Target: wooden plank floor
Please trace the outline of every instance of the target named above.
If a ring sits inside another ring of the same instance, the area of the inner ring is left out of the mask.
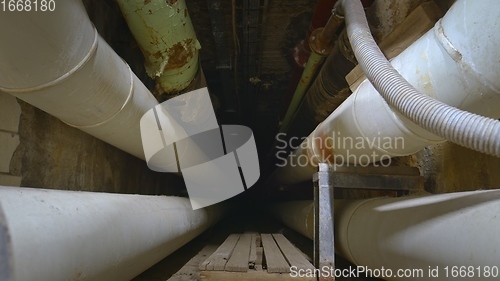
[[[281,234],[266,234],[246,233],[244,234],[231,234],[213,254],[200,264],[200,278],[207,281],[244,280],[258,281],[271,280],[317,280],[314,278],[306,278],[290,277],[290,267],[294,265],[297,269],[314,270],[314,266],[306,259],[304,254],[293,245],[286,237]]]

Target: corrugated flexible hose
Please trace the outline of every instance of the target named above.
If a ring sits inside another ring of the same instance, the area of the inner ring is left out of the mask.
[[[369,80],[390,106],[423,128],[452,142],[480,152],[500,157],[500,121],[461,110],[443,103],[419,92],[394,69],[378,47],[370,32],[362,4],[359,0],[345,0],[337,2],[336,9],[345,15],[348,36],[357,59]]]

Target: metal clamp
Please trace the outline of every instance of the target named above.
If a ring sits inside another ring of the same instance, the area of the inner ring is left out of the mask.
[[[423,178],[420,174],[418,168],[410,167],[381,167],[369,166],[365,167],[347,166],[335,166],[331,168],[328,164],[320,162],[318,172],[313,176],[314,190],[314,264],[316,268],[322,269],[326,266],[331,272],[335,266],[334,223],[334,188],[344,188],[386,190],[398,191],[401,194],[407,194],[409,191],[423,188]],[[335,280],[335,276],[319,276],[317,280],[326,281]]]

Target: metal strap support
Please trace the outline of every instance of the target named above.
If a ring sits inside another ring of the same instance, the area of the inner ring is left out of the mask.
[[[326,267],[330,270],[334,268],[335,262],[334,229],[334,204],[333,187],[328,164],[324,163],[319,163],[319,172],[315,174],[313,179],[314,183],[314,263],[315,267],[321,269]],[[327,281],[334,280],[334,277],[319,276],[318,280],[323,281]]]
[[[334,223],[334,188],[343,188],[377,190],[387,190],[398,191],[401,196],[413,190],[423,189],[423,179],[417,167],[398,167],[394,166],[388,167],[370,167],[342,166],[331,167],[326,163],[320,163],[318,172],[313,176],[314,190],[314,264],[316,268],[321,270],[326,266],[329,272],[333,271],[335,264]],[[325,281],[335,280],[334,276],[319,276],[318,280]]]

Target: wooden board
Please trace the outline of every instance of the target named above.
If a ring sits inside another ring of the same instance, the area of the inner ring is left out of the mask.
[[[257,247],[256,251],[257,253],[257,261],[256,259],[255,267],[258,268],[260,267],[262,270],[263,258],[263,248],[261,247]]]
[[[206,260],[200,264],[199,269],[202,270],[224,270],[227,262],[240,238],[240,234],[231,234],[215,252]]]
[[[207,281],[271,281],[275,280],[286,281],[316,281],[316,278],[310,277],[291,277],[289,273],[276,273],[270,274],[261,270],[257,271],[255,270],[251,270],[246,273],[236,272],[212,271],[202,271],[200,275],[200,280]]]
[[[272,234],[274,238],[289,264],[295,266],[298,270],[302,269],[307,270],[307,269],[314,270],[315,268],[292,243],[281,234]]]
[[[379,47],[388,60],[400,54],[405,49],[429,30],[430,30],[441,16],[442,18],[442,12],[433,1],[432,1],[421,4],[413,11],[388,35],[380,42]],[[365,80],[366,77],[361,67],[358,65],[345,77],[352,92],[354,92],[361,82]]]
[[[273,238],[271,234],[262,234],[261,237],[264,253],[264,257],[266,261],[267,265],[267,271],[270,273],[286,273],[290,272],[290,266],[285,259],[281,253],[281,252]]]
[[[295,266],[297,270],[314,270],[314,266],[310,263],[301,251],[299,250],[281,234],[270,234],[246,233],[244,234],[232,234],[226,240],[207,260],[200,265],[200,278],[207,281],[242,280],[258,281],[263,280],[287,280],[291,281],[314,280],[317,279],[307,277],[303,278],[296,276],[291,277],[290,270],[291,265]]]
[[[225,271],[238,272],[247,272],[249,268],[249,258],[252,234],[242,234],[235,247],[230,258],[229,259],[225,267]]]
[[[257,238],[258,234],[252,234],[251,239],[250,249],[249,260],[249,268],[254,268],[256,263],[257,257],[257,251],[256,249],[258,245],[257,244]]]

